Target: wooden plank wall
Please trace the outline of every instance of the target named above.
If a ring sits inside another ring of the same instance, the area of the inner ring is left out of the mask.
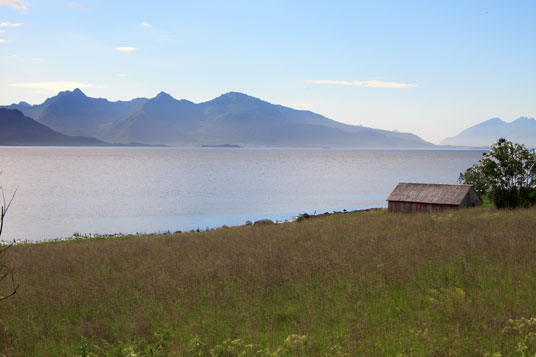
[[[457,209],[460,207],[456,205],[433,204],[427,203],[410,202],[388,201],[388,212],[438,212],[453,209]]]

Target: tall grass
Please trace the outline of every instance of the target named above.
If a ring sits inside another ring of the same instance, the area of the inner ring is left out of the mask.
[[[131,352],[167,355],[231,355],[244,351],[285,355],[404,354],[409,355],[478,354],[515,351],[528,335],[507,327],[536,315],[536,209],[498,211],[489,207],[433,214],[388,214],[383,211],[341,214],[298,222],[256,227],[238,227],[197,233],[87,240],[14,246],[9,256],[16,269],[16,278],[21,287],[17,295],[0,304],[0,355],[71,355],[88,353],[126,355]],[[536,347],[528,340],[526,350]]]

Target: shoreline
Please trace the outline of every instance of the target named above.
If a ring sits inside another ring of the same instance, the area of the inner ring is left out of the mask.
[[[375,207],[353,210],[348,210],[344,209],[340,211],[327,212],[315,214],[302,213],[289,220],[278,221],[274,221],[270,219],[260,219],[253,222],[248,220],[240,225],[222,225],[210,228],[202,229],[198,228],[185,231],[178,230],[172,233],[170,230],[165,231],[126,233],[109,233],[107,234],[93,233],[82,234],[77,232],[70,236],[48,239],[36,240],[16,240],[10,241],[0,240],[0,246],[21,245],[34,245],[50,243],[55,243],[88,240],[98,240],[119,238],[153,236],[182,235],[184,234],[206,232],[221,229],[230,229],[235,228],[288,223],[299,222],[305,220],[322,218],[341,214],[360,213],[388,210],[384,207]]]

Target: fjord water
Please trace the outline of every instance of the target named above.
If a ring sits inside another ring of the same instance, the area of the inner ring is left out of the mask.
[[[76,232],[84,234],[97,233],[101,234],[172,231],[242,224],[247,220],[262,219],[285,220],[304,212],[310,213],[386,206],[386,198],[398,182],[456,183],[459,173],[477,162],[482,156],[482,151],[400,150],[203,148],[70,148],[48,147],[0,147],[0,181],[8,196],[18,187],[17,193],[7,217],[2,239],[7,241],[18,240],[44,240],[70,236]]]

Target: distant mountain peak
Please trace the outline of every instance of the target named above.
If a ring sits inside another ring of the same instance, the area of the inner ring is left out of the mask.
[[[162,91],[158,93],[155,98],[172,98],[174,99],[171,95],[163,91]]]
[[[160,103],[166,103],[174,102],[178,101],[169,94],[163,91],[161,91],[153,98],[149,101],[156,101]]]
[[[532,118],[528,118],[528,117],[523,116],[521,117],[520,117],[512,122],[513,123],[517,123],[530,122],[534,122],[536,119]]]
[[[223,94],[222,96],[235,97],[245,97],[252,98],[252,97],[244,93],[240,92],[233,91],[229,91],[229,92]]]
[[[87,96],[78,88],[75,89],[71,91],[68,90],[60,92],[58,95],[58,97],[62,97],[66,96],[75,97],[84,98]]]
[[[214,99],[204,103],[211,103],[228,104],[238,102],[265,102],[260,99],[240,92],[238,92],[231,91],[226,93],[225,93]]]
[[[481,123],[482,124],[493,124],[506,123],[502,119],[498,117],[494,117]]]
[[[443,145],[476,146],[489,146],[496,142],[499,138],[503,137],[511,141],[522,143],[528,146],[536,146],[536,119],[530,118],[524,116],[510,122],[506,122],[499,118],[493,118],[470,127],[464,130],[454,137],[447,138],[440,143]]]
[[[226,98],[234,100],[240,100],[244,99],[255,100],[261,100],[257,98],[240,92],[231,91],[221,95],[219,98]]]

